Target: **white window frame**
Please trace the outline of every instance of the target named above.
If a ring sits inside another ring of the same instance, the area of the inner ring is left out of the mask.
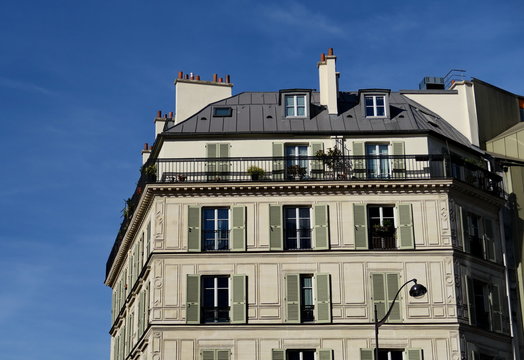
[[[304,118],[308,117],[308,98],[307,94],[284,94],[284,114],[286,118]],[[298,108],[299,108],[297,99],[300,97],[304,99],[304,115],[298,115]],[[287,101],[286,101],[288,97],[293,99],[293,105],[292,103],[293,114],[288,116],[287,111],[288,107],[287,105]]]
[[[215,231],[214,241],[214,245],[213,249],[205,249],[205,251],[220,251],[218,244],[219,244],[220,236],[218,229],[218,224],[219,220],[224,220],[219,218],[218,213],[219,210],[226,209],[228,210],[227,216],[228,228],[228,239],[227,237],[228,244],[228,248],[222,251],[229,250],[231,247],[231,226],[232,221],[231,216],[231,209],[226,207],[202,207],[202,220],[203,224],[202,228],[204,232],[202,238],[202,242],[204,242],[201,247],[205,248],[205,243],[206,239],[205,236],[205,232],[208,231],[205,227],[206,221],[207,220],[204,215],[206,210],[213,210],[213,218],[214,222],[212,231]]]
[[[387,117],[387,102],[386,95],[384,94],[364,94],[364,113],[367,118],[371,118],[376,117],[380,118]],[[373,101],[372,110],[373,108],[373,115],[368,115],[367,111],[368,109],[368,105],[367,107],[366,100],[370,97]],[[377,98],[382,98],[383,100],[383,104],[384,105],[380,106],[377,104]],[[383,115],[378,115],[378,111],[377,111],[379,107],[383,107],[383,111],[384,111]]]
[[[314,349],[287,349],[286,354],[286,359],[290,358],[289,357],[289,352],[298,352],[299,354],[299,360],[303,360],[304,353],[305,351],[309,352],[313,352],[314,358],[315,359],[317,359],[317,351]]]
[[[204,305],[204,298],[206,295],[206,289],[211,289],[213,294],[213,307],[218,307],[218,293],[219,289],[224,289],[218,287],[218,278],[226,278],[227,276],[228,281],[227,285],[228,301],[227,306],[231,309],[231,276],[227,275],[203,275],[201,279],[205,277],[206,278],[213,278],[213,288],[206,288],[202,280],[201,287],[201,312],[202,308],[206,308]],[[228,323],[232,322],[230,318]]]
[[[292,250],[299,250],[304,249],[306,250],[313,249],[312,228],[312,207],[307,205],[300,206],[288,206],[284,207],[284,217],[283,222],[286,227],[287,219],[287,209],[291,209],[295,210],[294,218],[296,221],[296,226],[295,226],[297,245],[296,249],[291,249]],[[300,218],[299,211],[302,208],[309,208],[309,212],[310,236],[309,235],[310,247],[308,248],[302,248],[301,245],[300,227],[299,227],[301,216]],[[286,250],[290,250],[287,246],[287,235],[285,230],[284,237],[284,247]]]
[[[379,167],[373,166],[381,171],[377,174],[377,178],[386,177],[390,177],[392,174],[392,162],[390,157],[392,152],[391,143],[384,143],[376,142],[378,143],[370,142],[366,142],[364,145],[364,152],[366,158],[372,155],[368,151],[368,147],[375,146],[376,151],[378,155],[373,155],[379,157],[380,155],[380,146],[387,146],[387,160],[386,158],[387,164],[387,172],[383,172],[382,165],[380,158],[374,159],[366,159],[366,168],[369,175],[369,162],[378,162],[374,165],[378,164]]]

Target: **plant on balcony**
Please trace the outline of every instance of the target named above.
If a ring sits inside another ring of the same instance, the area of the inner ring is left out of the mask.
[[[338,178],[345,178],[347,174],[345,173],[350,170],[350,164],[344,160],[343,154],[341,150],[337,148],[328,148],[327,152],[324,152],[324,150],[319,150],[315,155],[318,159],[322,161],[325,166],[330,170],[334,172],[334,176]]]
[[[247,169],[247,173],[250,175],[252,180],[258,180],[263,177],[265,173],[264,169],[261,168],[254,165],[252,165]]]
[[[306,173],[306,168],[298,165],[291,165],[287,167],[287,174],[291,177],[295,179],[303,179]]]
[[[385,236],[393,236],[395,231],[395,228],[392,220],[387,219],[383,221],[382,225],[378,224],[374,224],[372,227],[373,234],[380,237]]]
[[[156,164],[149,164],[151,165],[143,166],[142,165],[141,171],[142,175],[143,175],[150,181],[156,181],[157,172],[157,168]]]

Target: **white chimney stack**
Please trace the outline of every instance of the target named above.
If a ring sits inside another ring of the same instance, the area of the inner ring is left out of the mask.
[[[327,106],[328,112],[330,114],[338,114],[338,83],[339,73],[336,72],[336,57],[333,53],[333,49],[329,48],[327,56],[321,53],[321,61],[317,64],[319,71],[319,78],[320,100],[321,105]]]

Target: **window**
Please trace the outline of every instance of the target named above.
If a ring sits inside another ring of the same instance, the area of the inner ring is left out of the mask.
[[[230,308],[229,299],[229,276],[202,276],[202,319],[204,323],[216,323],[229,322],[229,312]]]
[[[385,95],[365,95],[365,111],[366,117],[385,117],[386,115],[385,99]]]
[[[315,360],[315,350],[287,350],[286,355],[286,360]]]
[[[203,251],[212,251],[229,250],[229,208],[202,208],[203,224]]]
[[[367,170],[368,174],[368,178],[388,178],[390,175],[390,167],[388,153],[389,144],[366,144]]]
[[[395,234],[396,232],[394,214],[394,206],[368,206],[368,213],[370,237],[369,249],[396,249],[396,241]]]
[[[405,179],[407,175],[406,167],[405,144],[403,141],[393,141],[390,143],[369,143],[354,141],[352,150],[353,160],[352,178],[357,179]]]
[[[378,360],[401,360],[405,359],[414,360],[423,360],[423,350],[415,348],[411,348],[407,349],[379,349]],[[360,360],[374,360],[375,349],[360,349]]]
[[[472,212],[467,211],[460,208],[462,227],[462,235],[464,246],[464,250],[474,256],[487,260],[495,262],[497,261],[497,248],[496,250],[497,234],[495,224],[493,220],[486,217],[484,218]]]
[[[204,323],[208,324],[219,323],[245,323],[247,319],[246,296],[246,287],[247,277],[241,274],[229,276],[227,275],[191,275],[187,275],[186,310],[186,322],[189,324],[197,324]]]
[[[286,287],[285,295],[286,311],[286,322],[291,323],[309,322],[324,323],[331,322],[331,306],[330,283],[330,275],[320,273],[315,275],[309,274],[288,274],[285,279]]]
[[[372,312],[373,314],[376,307],[379,320],[383,318],[390,307],[400,286],[399,274],[395,273],[371,273],[372,287],[373,307]],[[398,298],[388,318],[388,322],[400,321],[401,317],[400,304]]]
[[[290,179],[302,179],[307,175],[308,171],[308,145],[285,145],[286,168],[287,178]]]
[[[311,249],[311,223],[310,219],[311,211],[311,207],[284,207],[285,243],[285,250]]]
[[[354,204],[353,208],[354,214],[354,225],[355,249],[372,249],[376,250],[397,249],[414,249],[413,218],[411,204],[402,204],[395,205],[376,205]]]
[[[499,286],[466,276],[466,278],[468,313],[470,325],[474,325],[485,330],[489,330],[497,332],[502,332],[503,319],[502,312],[502,306],[500,298]]]
[[[320,349],[316,351],[313,349],[290,349],[286,350],[282,349],[272,349],[272,360],[333,360],[333,351],[330,349]]]
[[[306,94],[294,94],[292,95],[284,95],[285,107],[285,117],[307,117],[306,106]]]
[[[230,350],[224,349],[206,349],[201,351],[201,355],[200,359],[203,360],[229,360],[231,354]]]
[[[403,360],[403,350],[393,349],[379,349],[378,358],[378,360]]]
[[[232,108],[230,107],[215,107],[213,110],[213,117],[231,117],[232,115]]]
[[[226,143],[208,143],[206,146],[206,150],[207,160],[204,165],[205,165],[205,177],[201,178],[200,172],[195,174],[198,178],[198,180],[213,181],[225,181],[229,179],[229,174],[231,166],[231,162],[227,159],[229,156],[230,144]]]

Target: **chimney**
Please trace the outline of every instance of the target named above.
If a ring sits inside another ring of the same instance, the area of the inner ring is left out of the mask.
[[[212,81],[201,80],[199,75],[195,75],[191,73],[184,78],[183,72],[179,72],[179,75],[175,81],[175,89],[176,93],[175,100],[175,124],[180,123],[198,112],[209,104],[232,96],[232,90],[233,84],[230,83],[230,76],[226,75],[224,83],[224,78],[218,78],[218,74],[213,74]]]
[[[146,163],[149,158],[151,152],[151,148],[149,146],[147,142],[146,144],[145,142],[144,147],[141,153],[142,153],[142,165]]]
[[[167,118],[162,116],[162,111],[158,110],[156,116],[154,120],[155,126],[155,136],[162,132],[164,128]]]
[[[333,48],[330,48],[327,55],[321,53],[321,58],[317,65],[318,66],[319,74],[320,104],[327,106],[328,114],[338,114],[338,81],[340,74],[336,72],[336,57],[333,52]]]

